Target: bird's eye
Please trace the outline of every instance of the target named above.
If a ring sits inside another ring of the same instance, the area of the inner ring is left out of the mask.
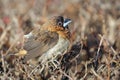
[[[62,22],[58,22],[58,24],[59,26],[63,26]]]

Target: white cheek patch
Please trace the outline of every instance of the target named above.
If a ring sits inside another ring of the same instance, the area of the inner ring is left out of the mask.
[[[31,32],[28,34],[24,35],[25,38],[29,38],[33,36],[32,32]]]

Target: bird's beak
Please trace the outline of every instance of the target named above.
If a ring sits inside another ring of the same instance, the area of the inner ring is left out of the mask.
[[[72,22],[71,19],[64,19],[64,23],[63,26],[64,28],[68,27],[68,24]]]

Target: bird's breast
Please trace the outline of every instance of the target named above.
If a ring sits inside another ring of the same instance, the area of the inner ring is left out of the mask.
[[[70,41],[68,39],[60,38],[59,39],[56,45],[52,48],[47,51],[48,54],[55,53],[59,52],[62,53],[66,50],[67,50],[70,44]]]

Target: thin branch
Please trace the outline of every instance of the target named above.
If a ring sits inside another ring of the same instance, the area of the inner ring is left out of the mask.
[[[75,80],[73,79],[63,71],[60,69],[60,72],[70,79],[71,80]]]
[[[6,68],[4,58],[3,51],[1,51],[1,56],[2,66],[4,71],[3,78],[2,76],[3,80],[5,80],[5,77],[7,77],[6,70]]]
[[[91,70],[95,76],[101,80],[105,80],[95,72],[94,69],[91,69]]]

